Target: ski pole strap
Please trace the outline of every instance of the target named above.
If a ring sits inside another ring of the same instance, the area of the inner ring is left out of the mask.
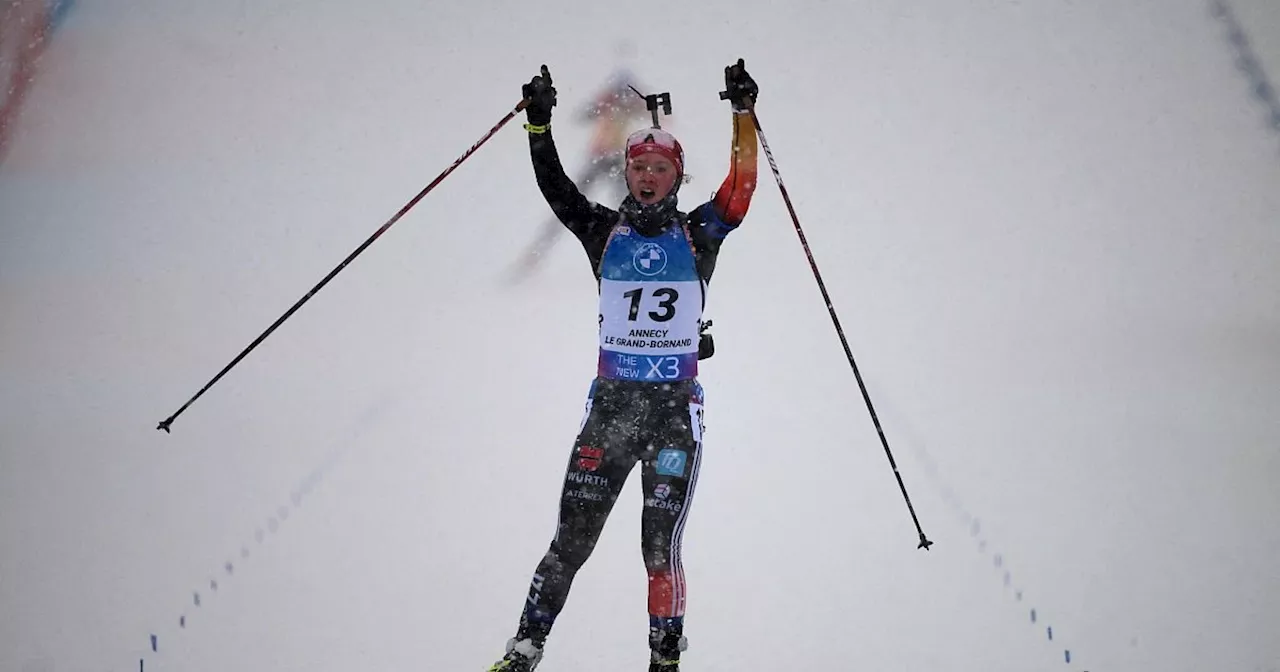
[[[528,132],[536,134],[544,134],[549,130],[550,124],[542,125],[534,125],[530,123],[525,123],[523,127]]]

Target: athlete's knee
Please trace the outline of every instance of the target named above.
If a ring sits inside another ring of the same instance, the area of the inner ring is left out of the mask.
[[[646,570],[651,576],[657,574],[662,574],[670,571],[671,567],[671,559],[661,552],[652,552],[647,550],[644,554],[644,562]]]
[[[575,571],[585,563],[592,553],[599,536],[594,534],[575,533],[574,527],[562,525],[558,536],[551,544],[547,554],[549,558],[571,570]]]
[[[655,507],[652,502],[646,500],[641,527],[641,549],[646,567],[651,571],[662,570],[668,567],[671,560],[678,552],[678,540],[677,536],[678,516],[675,512]]]
[[[642,534],[641,552],[646,569],[650,574],[668,571],[670,567],[672,554],[670,536],[661,532]]]

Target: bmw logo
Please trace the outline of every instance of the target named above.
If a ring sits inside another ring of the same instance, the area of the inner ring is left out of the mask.
[[[640,246],[633,258],[633,264],[636,271],[645,276],[654,276],[664,271],[667,264],[667,256],[665,251],[659,244],[649,242]]]

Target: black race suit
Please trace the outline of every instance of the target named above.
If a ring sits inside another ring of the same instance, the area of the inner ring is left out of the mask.
[[[635,464],[641,464],[643,500],[641,548],[649,579],[650,644],[656,649],[672,647],[682,631],[685,587],[680,550],[681,538],[694,491],[701,458],[701,421],[702,389],[695,378],[672,383],[597,378],[592,382],[582,425],[571,450],[561,494],[557,532],[535,572],[516,639],[531,638],[541,647],[567,598],[573,578],[590,555],[622,487]],[[620,212],[587,200],[564,172],[551,133],[529,133],[532,162],[539,187],[557,218],[582,244],[598,283],[601,260],[612,229],[619,222]],[[726,223],[711,200],[690,213],[678,213],[667,225],[685,225],[692,243],[698,274],[705,284],[710,280],[722,241],[737,225]],[[676,451],[684,454],[684,458],[671,459]]]

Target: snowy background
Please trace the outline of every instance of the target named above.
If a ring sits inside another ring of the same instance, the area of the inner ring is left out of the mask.
[[[1280,664],[1280,211],[1280,144],[1205,2],[737,3],[648,6],[603,3],[187,2],[79,2],[45,53],[0,183],[0,671],[161,670],[485,670],[514,630],[530,575],[553,533],[560,480],[595,364],[595,288],[581,250],[566,236],[525,284],[506,286],[501,275],[550,212],[535,186],[520,120],[513,121],[175,422],[170,436],[154,428],[518,102],[520,85],[548,63],[567,117],[621,62],[619,42],[634,40],[633,70],[655,91],[670,91],[693,182],[681,191],[686,208],[709,196],[726,173],[730,125],[722,67],[742,56],[761,88],[758,111],[933,550],[916,550],[917,537],[763,155],[760,187],[745,225],[727,242],[709,297],[719,353],[703,365],[708,444],[686,539],[688,670],[1062,670],[1275,672]],[[543,670],[643,669],[646,653],[645,575],[638,548],[640,493],[633,477],[550,639]],[[1238,0],[1234,8],[1273,77],[1280,73],[1280,7],[1268,0]],[[585,150],[587,130],[563,120],[556,137],[571,169]]]

